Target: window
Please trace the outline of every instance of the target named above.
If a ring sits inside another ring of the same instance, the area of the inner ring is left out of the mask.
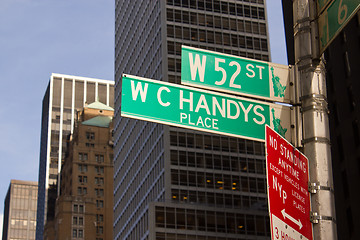
[[[88,160],[88,156],[87,153],[79,153],[79,160],[82,161],[87,161]]]
[[[73,234],[72,235],[75,239],[77,236],[77,229],[73,229]]]
[[[170,25],[167,26],[167,31],[168,37],[174,37],[174,27]]]
[[[78,167],[78,171],[81,172],[87,172],[88,168],[87,170],[87,165],[83,164],[79,164]]]
[[[83,238],[83,231],[84,230],[80,229],[78,231],[78,238]]]
[[[103,234],[103,227],[101,226],[97,226],[96,231],[97,234]]]
[[[95,177],[95,184],[99,185],[103,185],[104,183],[104,178],[100,177]]]
[[[95,169],[97,174],[103,174],[104,172],[104,167],[102,167],[96,166]]]
[[[173,10],[171,9],[167,9],[167,20],[169,21],[173,21],[174,20],[173,15]]]
[[[104,155],[102,155],[96,154],[95,157],[96,162],[99,163],[103,163],[104,161]]]
[[[79,183],[87,183],[87,176],[78,176],[78,179]]]
[[[78,218],[77,217],[73,217],[73,225],[77,225],[78,223]]]
[[[84,221],[83,217],[74,216],[73,219],[73,225],[84,225]]]
[[[99,222],[103,222],[103,215],[101,214],[96,214],[96,221]]]
[[[95,137],[95,133],[93,132],[86,132],[86,139],[91,140],[93,140]]]
[[[77,191],[79,195],[86,195],[87,193],[87,188],[85,187],[78,187]]]
[[[84,211],[84,206],[80,204],[81,205],[77,204],[74,204],[73,207],[73,212],[78,213],[83,213]]]
[[[96,196],[100,197],[103,196],[104,196],[104,189],[100,189],[96,188],[95,191]]]
[[[174,54],[175,52],[175,47],[173,42],[168,42],[168,54]]]
[[[96,204],[97,208],[103,208],[104,204],[103,200],[96,200]]]

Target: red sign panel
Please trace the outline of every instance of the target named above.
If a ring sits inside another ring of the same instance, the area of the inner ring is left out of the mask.
[[[306,240],[304,239],[312,240],[312,225],[310,221],[310,194],[308,190],[309,173],[308,170],[308,159],[287,141],[268,126],[266,126],[266,157],[269,210],[271,225],[272,239]]]

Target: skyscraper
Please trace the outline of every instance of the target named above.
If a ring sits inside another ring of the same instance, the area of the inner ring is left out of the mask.
[[[61,164],[64,159],[66,150],[66,139],[69,134],[73,132],[77,110],[82,110],[86,103],[91,103],[98,100],[113,108],[114,96],[113,81],[52,73],[51,77],[43,99],[42,114],[40,152],[38,190],[37,224],[36,227],[36,239],[43,239],[44,226],[47,218],[54,218],[54,212],[55,200],[59,190],[57,186],[60,176]]]
[[[55,212],[55,217],[53,222],[48,219],[46,226],[45,225],[44,239],[48,240],[55,239],[88,239],[92,238],[98,240],[112,239],[113,234],[113,159],[112,122],[114,110],[111,108],[99,102],[95,102],[86,106],[83,111],[79,114],[75,125],[74,134],[69,137],[67,153],[61,171],[61,177],[60,196],[56,199]]]
[[[175,0],[161,1],[130,1],[116,0],[115,27],[115,128],[114,169],[114,239],[231,239],[248,238],[267,239],[270,233],[267,209],[264,144],[259,142],[216,135],[123,118],[119,115],[121,104],[121,74],[125,73],[180,84],[181,58],[181,44],[199,48],[267,61],[270,59],[264,0],[242,1]]]
[[[19,239],[24,239],[31,240],[35,239],[36,219],[37,191],[38,187],[37,182],[16,180],[11,180],[7,194],[4,203],[4,212],[3,231],[2,240]]]

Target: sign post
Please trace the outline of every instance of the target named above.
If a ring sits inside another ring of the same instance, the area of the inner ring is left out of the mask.
[[[181,65],[181,83],[187,85],[213,90],[224,92],[232,94],[241,95],[280,102],[290,103],[294,95],[294,87],[290,80],[290,73],[289,66],[272,63],[215,52],[186,46],[182,46]]]
[[[145,120],[175,126],[214,133],[260,141],[265,141],[265,125],[267,124],[273,127],[284,137],[291,139],[291,118],[292,111],[290,107],[282,105],[269,103],[264,101],[258,101],[247,98],[236,97],[229,95],[189,87],[185,86],[128,75],[123,75],[122,82],[121,116]]]
[[[308,159],[299,151],[277,133],[268,126],[266,126],[266,158],[268,193],[269,211],[271,226],[272,239],[312,240],[312,224],[310,221],[310,194],[308,191],[309,173],[308,168]]]

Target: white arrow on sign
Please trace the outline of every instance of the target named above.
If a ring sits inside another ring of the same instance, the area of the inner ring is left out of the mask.
[[[300,227],[299,228],[300,230],[303,226],[300,220],[301,219],[297,220],[285,212],[285,210],[284,208],[281,212],[285,220],[287,218],[293,222]]]

